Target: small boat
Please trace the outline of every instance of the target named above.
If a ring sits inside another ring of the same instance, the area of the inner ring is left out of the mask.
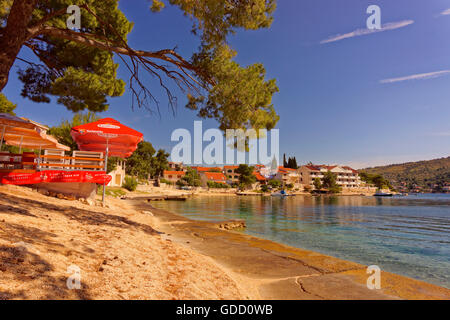
[[[272,193],[271,196],[279,196],[281,197],[294,196],[294,195],[286,193],[283,189],[282,191],[281,191],[277,193]]]
[[[377,191],[374,195],[374,196],[381,197],[392,197],[393,195],[393,193],[387,192]]]

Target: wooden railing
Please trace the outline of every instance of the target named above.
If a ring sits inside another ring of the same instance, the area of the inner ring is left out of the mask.
[[[58,156],[54,155],[43,155],[39,157],[33,153],[16,154],[5,152],[0,152],[0,170],[28,169],[37,170],[49,170],[53,169],[62,170],[87,170],[100,171],[104,169],[104,158],[82,157]]]
[[[42,169],[46,169],[57,168],[65,170],[81,170],[85,169],[90,170],[100,170],[104,169],[104,158],[76,157],[64,156],[48,155],[44,155],[40,157],[39,167]],[[53,161],[58,160],[60,161]]]

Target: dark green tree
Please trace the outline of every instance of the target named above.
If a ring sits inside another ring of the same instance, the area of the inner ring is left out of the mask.
[[[361,180],[369,184],[373,185],[379,189],[383,189],[388,188],[392,190],[394,189],[390,182],[381,175],[379,174],[371,174],[364,171],[361,171],[359,174],[361,178]],[[414,183],[410,184],[413,185]]]
[[[197,171],[189,167],[186,172],[182,179],[189,186],[197,187],[201,185],[201,181],[200,176]]]
[[[321,178],[316,177],[314,180],[314,186],[316,190],[321,190],[322,188],[322,183],[320,179]]]
[[[17,106],[13,103],[8,100],[4,94],[0,93],[0,113],[8,113],[12,115],[15,115],[14,111],[13,111]]]
[[[151,162],[150,175],[155,178],[160,177],[163,175],[163,171],[168,169],[169,165],[168,161],[169,153],[165,152],[163,149],[159,149],[155,156],[152,158]]]
[[[137,148],[129,158],[127,158],[126,165],[126,170],[125,168],[127,174],[133,176],[143,179],[147,179],[150,173],[152,160],[155,153],[155,150],[150,142],[143,141],[138,144]]]
[[[189,101],[186,107],[197,111],[200,117],[217,119],[221,129],[234,128],[273,128],[279,119],[272,104],[272,95],[278,91],[275,80],[265,80],[266,73],[262,63],[244,67],[233,61],[237,53],[229,46],[228,38],[238,30],[253,30],[270,27],[276,6],[276,0],[235,0],[231,1],[191,0],[151,0],[151,11],[156,13],[169,4],[180,9],[181,13],[192,20],[192,31],[199,39],[198,50],[190,57],[184,57],[172,48],[156,48],[152,51],[144,51],[132,48],[126,42],[133,25],[118,7],[118,0],[0,0],[0,91],[5,87],[10,76],[10,71],[16,60],[20,61],[19,78],[23,84],[22,95],[36,102],[49,102],[52,97],[59,103],[74,111],[88,110],[99,112],[108,109],[108,98],[123,95],[126,83],[117,77],[117,65],[114,58],[129,70],[128,86],[133,99],[131,105],[145,106],[152,111],[159,110],[157,87],[167,96],[170,107],[175,108],[176,98],[167,82],[172,82],[186,93]],[[66,9],[71,5],[78,5],[81,10],[81,29],[69,30],[66,23],[70,16]],[[30,61],[18,56],[22,48],[28,48],[36,57]],[[158,86],[144,82],[142,72],[148,73],[156,79]]]
[[[298,169],[299,167],[296,160],[296,158],[294,155],[293,160],[293,167],[291,168],[295,169]]]
[[[324,175],[322,186],[327,189],[329,193],[337,193],[341,192],[341,188],[336,182],[336,175],[330,171],[327,171]]]
[[[256,182],[256,178],[254,174],[253,175],[254,170],[254,166],[249,166],[246,164],[240,164],[238,168],[234,171],[239,174],[240,174],[239,179],[239,184],[241,189],[245,189],[249,187],[254,183]]]
[[[289,157],[287,162],[284,154],[284,161],[283,159],[284,165],[284,167],[287,168],[298,169],[298,167],[297,162],[295,157]]]
[[[275,189],[277,189],[281,187],[282,185],[282,181],[273,179],[274,180],[269,180],[268,185]]]

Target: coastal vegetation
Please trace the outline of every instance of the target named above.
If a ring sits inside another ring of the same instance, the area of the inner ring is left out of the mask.
[[[221,183],[213,181],[208,181],[207,184],[208,188],[227,189],[232,187],[225,183]]]
[[[8,113],[15,116],[14,109],[18,106],[8,100],[4,94],[0,93],[0,113]]]
[[[368,184],[373,185],[379,189],[387,189],[394,190],[394,188],[391,184],[389,180],[385,179],[381,174],[372,174],[362,171],[360,174],[361,180],[367,183]]]
[[[412,162],[367,168],[362,170],[361,177],[363,176],[363,173],[373,175],[381,175],[393,185],[396,187],[403,187],[407,190],[415,190],[419,189],[431,191],[441,192],[444,185],[450,182],[450,157],[431,160]]]
[[[253,175],[254,170],[254,166],[249,166],[246,164],[240,164],[238,168],[234,171],[239,175],[239,189],[244,190],[248,188],[253,184],[256,182],[256,178],[254,174]]]
[[[314,186],[316,190],[320,190],[322,187],[322,183],[319,177],[318,179],[317,176],[314,180]]]
[[[162,178],[158,181],[161,183],[169,185],[173,185],[174,183],[171,181],[164,178]]]
[[[120,197],[126,195],[126,191],[121,187],[112,187],[106,186],[105,193],[106,195],[114,197]],[[103,192],[103,185],[98,185],[97,192],[97,194],[101,196]]]
[[[328,172],[324,173],[324,179],[323,177],[322,187],[328,190],[328,193],[340,193],[342,189],[337,183],[336,180],[336,174],[335,174],[330,171],[326,171]]]
[[[126,176],[124,180],[123,187],[124,188],[129,191],[131,191],[131,192],[136,190],[138,184],[138,180],[134,177],[130,176]]]
[[[184,185],[195,187],[197,187],[201,185],[201,181],[200,176],[197,171],[190,167],[188,167],[185,174],[179,181],[180,182],[176,184],[183,186]]]
[[[282,181],[274,179],[270,180],[269,180],[268,184],[271,188],[275,189],[279,189],[282,185]]]

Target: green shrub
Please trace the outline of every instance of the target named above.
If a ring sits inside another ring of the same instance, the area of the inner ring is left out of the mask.
[[[268,186],[266,185],[261,185],[261,191],[264,192],[268,192],[269,190]]]
[[[188,184],[185,180],[181,179],[177,181],[176,184],[177,186],[182,187],[187,186]]]
[[[108,187],[107,185],[105,192],[106,195],[116,197],[120,197],[126,195],[126,192],[120,187]],[[103,193],[103,185],[99,185],[97,189],[97,194],[101,196]]]
[[[275,189],[279,188],[282,184],[283,183],[279,180],[271,180],[268,182],[269,186],[270,186]]]
[[[135,191],[137,187],[138,183],[138,182],[135,178],[130,176],[126,176],[125,179],[123,186],[123,187],[129,191]]]
[[[208,188],[229,188],[231,187],[227,184],[226,184],[212,181],[208,181],[207,184]]]
[[[174,184],[173,182],[163,178],[161,178],[160,181],[160,183],[163,183],[168,185],[172,185]]]

